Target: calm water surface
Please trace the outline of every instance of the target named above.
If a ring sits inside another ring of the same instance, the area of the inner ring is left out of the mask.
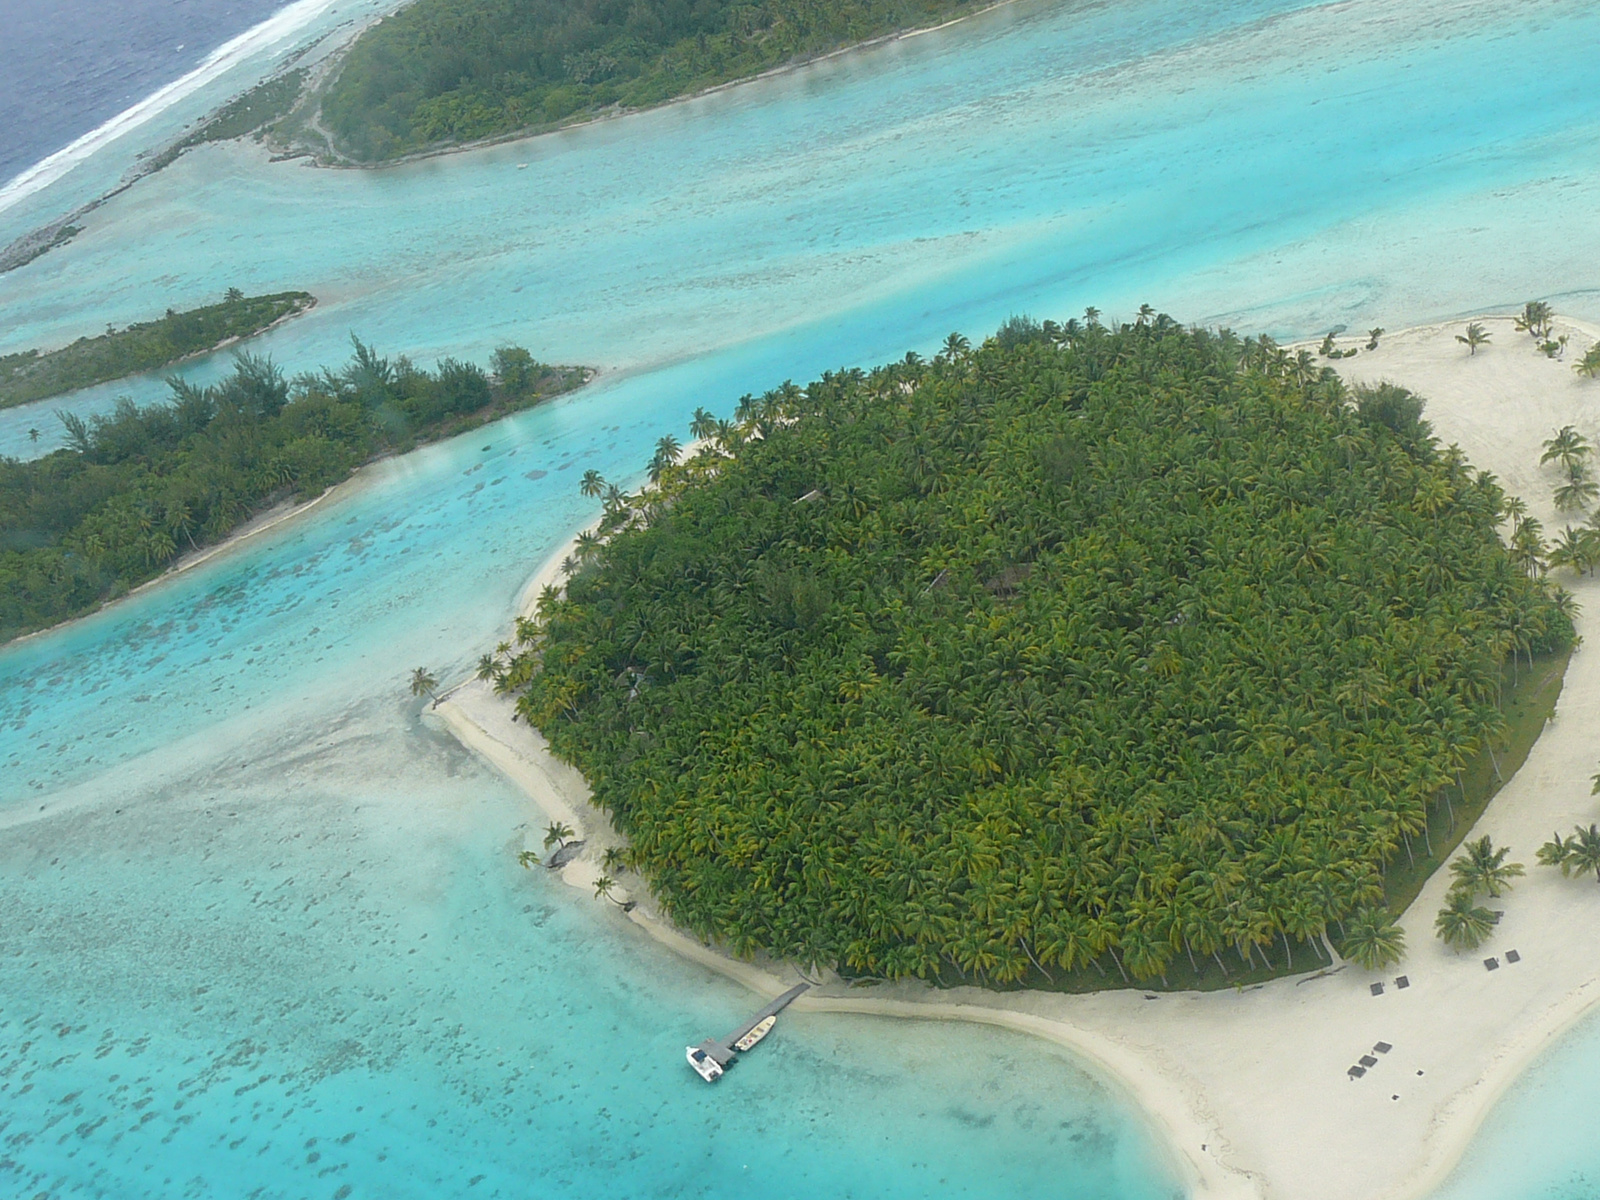
[[[585,393],[376,469],[347,497],[104,614],[0,653],[0,1174],[47,1195],[755,1195],[1168,1197],[1163,1153],[1117,1096],[1048,1049],[985,1031],[800,1018],[715,1094],[678,1069],[682,1043],[741,1012],[749,998],[642,945],[601,906],[514,867],[528,811],[500,780],[436,732],[404,692],[416,664],[459,678],[500,636],[528,571],[593,509],[575,490],[584,468],[625,480],[698,404],[727,414],[740,393],[931,347],[953,327],[977,336],[1017,310],[1064,317],[1091,302],[1115,314],[1148,299],[1178,316],[1288,334],[1403,323],[1553,297],[1564,310],[1600,319],[1600,14],[1590,4],[1210,3],[1015,6],[951,30],[624,121],[383,172],[318,172],[227,146],[191,155],[97,211],[77,242],[0,279],[0,352],[62,340],[240,288],[306,287],[323,303],[265,341],[290,371],[342,358],[350,330],[394,353],[483,356],[506,340],[607,372]],[[0,414],[0,453],[31,454],[56,438],[55,402]],[[154,378],[69,398],[79,412],[162,394]],[[81,185],[70,179],[0,219],[0,238]],[[1516,1119],[1504,1116],[1482,1144],[1521,1146]],[[1530,1082],[1503,1110],[1537,1114],[1543,1093]],[[1562,1114],[1599,1144],[1594,1105]],[[1553,1150],[1551,1179],[1594,1168]],[[1573,1039],[1595,1074],[1600,1037]]]

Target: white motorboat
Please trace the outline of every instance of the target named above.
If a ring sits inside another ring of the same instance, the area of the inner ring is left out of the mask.
[[[703,1047],[686,1047],[687,1061],[693,1070],[704,1080],[709,1083],[714,1082],[722,1076],[724,1069]]]

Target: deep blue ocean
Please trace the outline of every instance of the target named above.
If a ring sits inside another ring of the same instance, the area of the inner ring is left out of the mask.
[[[281,0],[0,0],[0,184],[75,140],[165,84],[192,70],[214,49],[283,8]]]

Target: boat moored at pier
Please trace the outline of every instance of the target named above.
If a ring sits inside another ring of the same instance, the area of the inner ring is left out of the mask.
[[[738,1055],[749,1051],[772,1031],[776,1023],[777,1015],[797,997],[809,988],[809,984],[801,983],[785,992],[723,1040],[707,1039],[697,1046],[686,1047],[686,1059],[693,1070],[708,1083],[715,1083],[737,1059]]]

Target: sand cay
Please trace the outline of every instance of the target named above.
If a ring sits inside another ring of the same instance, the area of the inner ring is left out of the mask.
[[[1397,1200],[1424,1195],[1445,1179],[1506,1084],[1600,999],[1600,886],[1536,866],[1535,851],[1553,832],[1600,819],[1600,801],[1589,793],[1600,745],[1600,583],[1563,571],[1559,579],[1584,606],[1576,626],[1584,641],[1572,658],[1557,710],[1520,771],[1500,792],[1469,836],[1489,834],[1528,867],[1528,875],[1500,902],[1505,918],[1479,952],[1457,953],[1433,937],[1433,917],[1444,901],[1449,879],[1435,875],[1403,918],[1409,950],[1401,966],[1376,975],[1351,964],[1232,992],[1161,994],[1132,989],[1089,995],[932,988],[915,983],[850,987],[835,981],[801,999],[795,1008],[984,1022],[1051,1039],[1085,1055],[1126,1087],[1163,1132],[1194,1195],[1212,1197],[1282,1197],[1297,1200]],[[1538,466],[1543,440],[1568,423],[1592,437],[1600,430],[1600,381],[1579,378],[1569,364],[1600,337],[1600,331],[1558,319],[1557,331],[1571,335],[1566,362],[1550,361],[1506,318],[1480,318],[1493,340],[1472,355],[1456,339],[1466,321],[1406,330],[1338,365],[1351,382],[1394,381],[1428,398],[1427,416],[1443,444],[1458,443],[1475,466],[1492,472],[1552,534],[1575,519],[1554,511],[1555,470]],[[563,869],[566,882],[586,888],[598,874],[599,853],[620,840],[589,799],[580,774],[551,757],[539,735],[513,719],[510,704],[482,683],[459,688],[437,711],[453,733],[521,785],[546,818],[565,820],[589,841],[583,856]],[[796,978],[789,967],[736,961],[681,934],[660,919],[646,895],[628,916],[662,943],[771,997]],[[528,585],[524,606],[558,576],[565,545]],[[1348,1074],[1364,1055],[1376,1061],[1360,1079]]]

